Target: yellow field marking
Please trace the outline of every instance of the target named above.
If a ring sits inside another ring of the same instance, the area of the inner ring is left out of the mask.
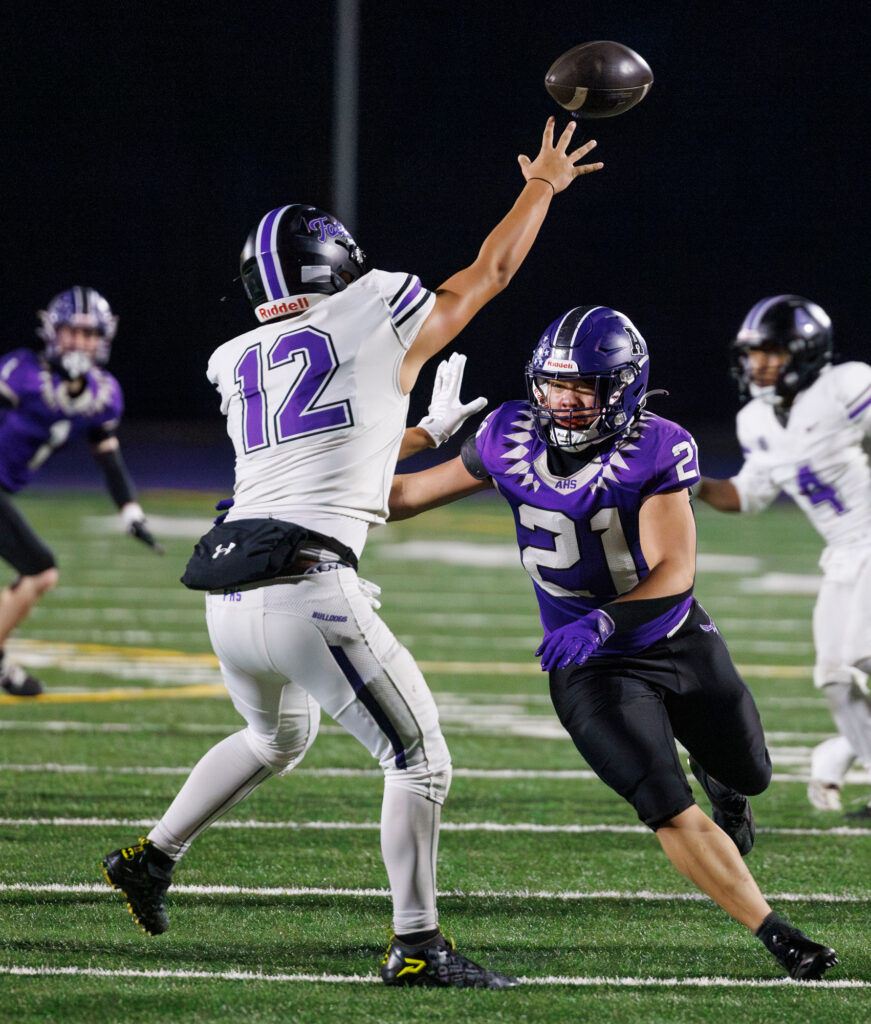
[[[219,661],[213,653],[191,653],[168,649],[157,649],[145,647],[84,643],[41,641],[37,639],[19,639],[10,642],[9,646],[13,658],[26,659],[28,654],[59,659],[74,656],[121,657],[127,659],[137,659],[168,662],[181,661],[185,663],[217,667]]]
[[[15,705],[20,707],[35,703],[50,704],[92,703],[121,701],[211,698],[227,696],[226,688],[221,684],[197,684],[188,686],[152,688],[131,687],[83,692],[69,692],[49,691],[35,697],[23,698],[4,694],[0,696],[0,705]]]
[[[77,663],[85,660],[104,661],[108,669],[112,662],[142,662],[165,668],[177,668],[180,674],[187,668],[218,670],[218,659],[212,653],[190,653],[174,650],[89,643],[57,643],[28,639],[10,643],[10,655],[28,664],[28,656],[37,663],[87,671],[87,667]],[[221,697],[227,694],[221,683],[198,683],[171,687],[122,687],[84,692],[67,692],[52,690],[34,698],[19,698],[0,693],[0,705],[24,705],[29,702],[59,704],[165,699],[189,699]],[[422,660],[418,662],[421,671],[434,675],[470,676],[542,676],[538,664],[531,658],[522,662],[495,662]],[[740,673],[747,678],[803,679],[811,677],[811,666],[767,665],[738,665]]]

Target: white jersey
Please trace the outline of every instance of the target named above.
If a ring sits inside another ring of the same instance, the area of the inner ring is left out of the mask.
[[[742,511],[758,511],[768,506],[782,490],[801,508],[828,545],[871,545],[871,467],[862,443],[871,433],[871,366],[857,361],[826,367],[809,387],[797,394],[784,426],[777,418],[774,407],[762,398],[755,398],[740,410],[737,419],[737,433],[746,461],[732,481],[739,494]]]
[[[406,422],[409,396],[402,394],[398,377],[402,360],[435,303],[435,296],[413,275],[372,270],[343,290],[320,301],[302,314],[261,326],[218,347],[208,363],[207,377],[217,387],[236,456],[235,502],[228,519],[275,517],[337,536],[360,553],[368,524],[386,521],[390,487]],[[357,527],[340,529],[349,516]]]

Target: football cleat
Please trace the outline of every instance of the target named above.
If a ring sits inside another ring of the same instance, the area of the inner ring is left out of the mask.
[[[824,811],[842,811],[841,787],[836,784],[823,782],[818,779],[811,779],[808,784],[807,793],[809,801],[814,808]]]
[[[689,764],[693,774],[702,786],[711,802],[713,820],[733,841],[742,857],[747,856],[752,849],[755,841],[755,823],[748,798],[712,778],[694,758],[690,755]]]
[[[28,674],[24,669],[17,665],[4,662],[4,666],[0,674],[0,687],[12,696],[25,697],[37,696],[43,692],[44,687],[40,680]]]
[[[871,804],[869,804],[856,811],[846,813],[845,818],[853,820],[871,820]]]
[[[793,979],[807,981],[820,979],[825,971],[838,963],[838,958],[834,949],[812,941],[799,930],[781,921],[765,943],[770,952]]]
[[[111,852],[102,861],[103,873],[108,883],[114,888],[121,890],[127,899],[127,905],[130,913],[142,928],[151,935],[161,934],[169,929],[169,919],[165,904],[165,896],[171,882],[172,866],[166,867],[156,862],[170,859],[145,838],[140,838],[139,844]]]
[[[487,970],[457,953],[452,939],[440,932],[437,936],[421,944],[411,945],[400,942],[394,935],[382,960],[381,977],[385,984],[393,986],[417,986],[501,989],[518,986],[519,980],[494,971]]]

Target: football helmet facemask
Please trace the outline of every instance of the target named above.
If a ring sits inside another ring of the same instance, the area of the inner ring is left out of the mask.
[[[40,323],[36,333],[44,341],[44,352],[49,362],[72,380],[85,375],[95,363],[105,365],[109,360],[112,342],[117,331],[118,317],[113,314],[108,302],[100,293],[91,287],[75,286],[53,297],[45,309],[37,312]],[[58,329],[65,326],[98,332],[99,339],[94,356],[82,351],[61,351],[58,336]]]
[[[731,344],[732,373],[738,384],[741,400],[760,397],[772,404],[779,405],[810,385],[833,358],[833,336],[831,320],[821,307],[808,299],[795,295],[779,295],[760,300],[746,315],[737,336]],[[765,387],[755,384],[750,373],[748,354],[751,349],[783,348],[789,356],[780,370],[775,384]]]
[[[304,310],[324,297],[342,290],[367,271],[364,254],[342,223],[328,213],[315,207],[301,204],[293,204],[274,209],[265,215],[248,235],[240,259],[242,284],[258,319],[264,322]]]
[[[570,310],[551,324],[541,337],[526,368],[527,391],[538,436],[549,446],[573,453],[627,432],[643,407],[649,373],[649,358],[646,342],[627,316],[613,309],[601,306],[582,306]],[[583,381],[594,393],[592,406],[587,408],[551,409],[550,393],[552,382]]]

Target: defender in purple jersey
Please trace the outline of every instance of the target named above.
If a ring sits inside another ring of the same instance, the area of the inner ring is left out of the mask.
[[[45,344],[42,354],[23,347],[0,357],[0,556],[15,569],[19,576],[0,592],[0,685],[9,695],[34,697],[43,690],[41,682],[4,658],[3,647],[12,630],[25,618],[39,598],[58,584],[58,574],[53,554],[9,498],[27,484],[50,455],[74,438],[85,437],[106,478],[107,487],[121,513],[126,530],[156,550],[161,550],[150,533],[122,457],[116,433],[124,404],[119,382],[105,368],[118,323],[105,298],[92,288],[75,287],[56,295],[39,315],[42,324],[37,332]]]
[[[505,403],[490,414],[456,459],[423,472],[395,477],[390,500],[391,519],[402,519],[487,488],[496,488],[512,510],[522,565],[532,578],[545,635],[537,650],[558,716],[580,752],[600,778],[631,803],[677,869],[759,937],[793,979],[816,979],[837,962],[835,950],[812,941],[772,911],[742,859],[753,847],[755,831],[747,795],[764,791],[771,777],[771,764],[756,706],[712,620],[692,596],[695,567],[695,530],[688,488],[699,479],[695,441],[682,427],[646,410],[649,357],[645,341],[628,317],[606,306],[583,306],[570,310],[547,327],[527,366],[528,401]],[[713,821],[695,803],[676,749],[676,739],[690,752],[690,765],[712,804]]]

